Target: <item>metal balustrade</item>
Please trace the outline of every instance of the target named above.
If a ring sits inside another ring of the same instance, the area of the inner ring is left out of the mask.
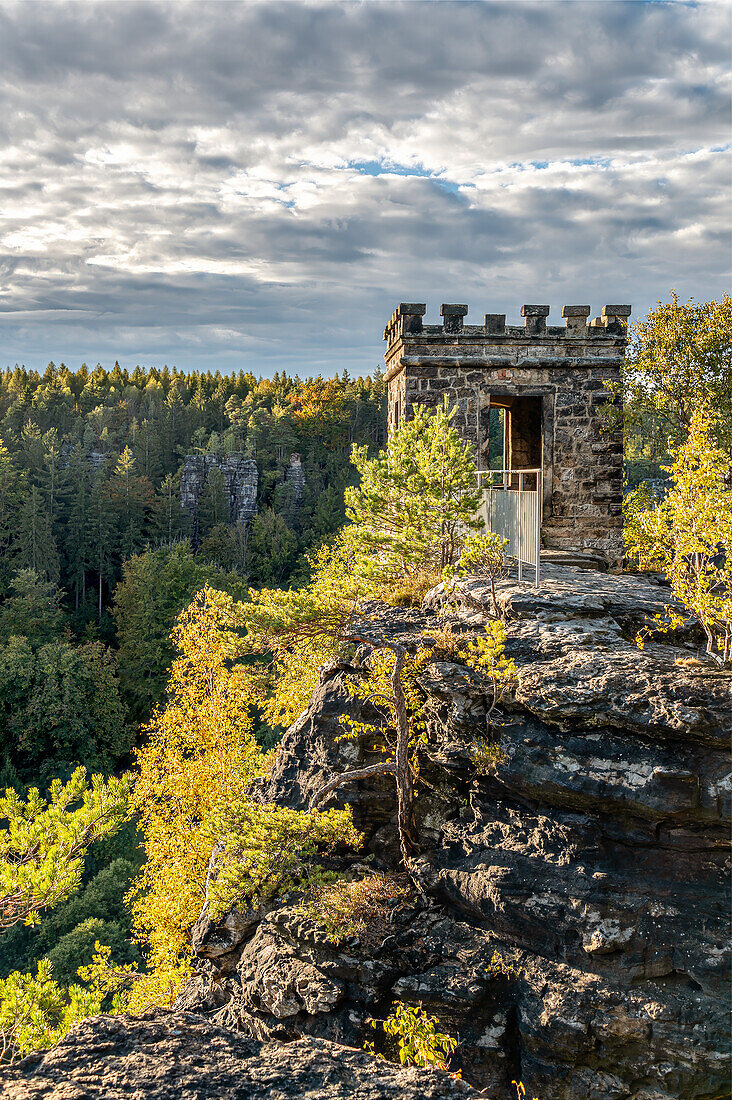
[[[537,468],[520,469],[478,470],[478,484],[483,494],[479,510],[487,529],[509,541],[505,549],[506,557],[516,560],[519,582],[523,581],[525,568],[533,570],[535,587],[539,587],[540,575],[540,547],[542,500],[542,470]]]

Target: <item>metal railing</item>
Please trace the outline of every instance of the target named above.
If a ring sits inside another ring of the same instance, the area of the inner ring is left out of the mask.
[[[516,560],[519,582],[523,581],[526,566],[534,572],[534,584],[538,588],[540,579],[540,552],[542,497],[542,470],[537,468],[522,469],[478,470],[478,484],[483,492],[479,510],[487,529],[508,540],[505,552],[507,557]]]

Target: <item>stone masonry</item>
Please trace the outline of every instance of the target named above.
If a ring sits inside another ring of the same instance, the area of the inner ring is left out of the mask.
[[[618,381],[627,340],[628,305],[604,305],[601,315],[588,323],[590,306],[564,306],[561,311],[567,326],[547,326],[549,305],[522,305],[523,326],[507,325],[505,315],[487,314],[482,325],[465,325],[466,304],[442,304],[442,325],[424,325],[425,306],[421,303],[401,303],[385,328],[388,397],[388,427],[390,432],[409,416],[412,404],[438,405],[446,397],[457,409],[454,422],[460,433],[474,445],[478,469],[487,469],[490,409],[505,409],[504,461],[507,469],[539,468],[543,470],[542,544],[549,549],[590,552],[603,557],[609,566],[618,566],[622,559],[622,432],[609,433],[602,428],[600,409],[609,399],[605,381]]]

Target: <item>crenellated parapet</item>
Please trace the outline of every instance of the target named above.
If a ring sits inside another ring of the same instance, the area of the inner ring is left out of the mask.
[[[449,336],[484,338],[488,337],[512,341],[526,338],[583,339],[597,339],[608,335],[622,337],[626,334],[631,305],[604,305],[599,316],[588,322],[591,311],[590,305],[566,305],[562,307],[561,315],[566,325],[552,326],[547,324],[551,306],[540,304],[524,304],[520,311],[524,321],[523,325],[506,324],[506,314],[485,314],[482,326],[464,323],[469,309],[465,304],[442,304],[440,308],[441,324],[425,324],[426,305],[422,303],[400,303],[384,330],[384,338],[390,347],[404,337],[417,336],[440,339]]]

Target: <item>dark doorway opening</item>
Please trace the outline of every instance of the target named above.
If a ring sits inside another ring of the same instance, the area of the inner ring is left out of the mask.
[[[509,410],[509,467],[513,469],[540,468],[542,464],[542,398],[538,396],[520,396],[514,398]]]
[[[482,469],[501,470],[541,469],[543,464],[542,421],[542,396],[491,395],[489,407],[484,409],[481,419],[481,426],[484,440],[481,457]],[[535,482],[529,477],[524,484],[525,489],[535,488]]]

